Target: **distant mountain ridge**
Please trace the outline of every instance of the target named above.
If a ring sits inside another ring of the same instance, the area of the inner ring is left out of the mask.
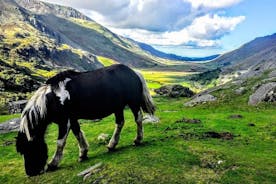
[[[207,61],[212,60],[218,57],[220,55],[218,54],[205,57],[187,57],[181,56],[174,54],[166,53],[158,50],[153,47],[152,46],[145,43],[138,42],[136,41],[140,48],[146,51],[155,56],[162,58],[171,60],[184,61]]]

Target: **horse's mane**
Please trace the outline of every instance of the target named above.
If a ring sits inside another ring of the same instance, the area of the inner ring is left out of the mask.
[[[82,73],[80,72],[79,72],[72,70],[66,70],[68,71],[64,71],[57,74],[46,81],[46,83],[47,85],[56,86],[60,83],[59,82],[66,80],[66,78],[68,78],[72,79],[73,77],[78,75]]]

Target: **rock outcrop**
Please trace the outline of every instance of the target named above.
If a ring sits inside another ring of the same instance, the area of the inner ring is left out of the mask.
[[[168,96],[173,98],[182,97],[192,97],[194,94],[194,92],[189,89],[190,88],[184,87],[181,85],[166,85],[164,86],[163,86],[159,88],[154,90],[157,94],[164,96]]]
[[[12,119],[0,124],[0,133],[8,133],[13,131],[17,131],[19,130],[20,122],[21,119],[19,118],[14,118],[16,119]]]
[[[204,103],[209,102],[215,101],[218,99],[214,96],[209,94],[203,94],[205,95],[198,96],[193,99],[190,101],[185,103],[184,106],[195,106],[195,105]]]
[[[276,102],[276,82],[270,82],[265,84],[264,84],[257,88],[257,89],[249,98],[248,104],[251,105],[258,105],[259,103],[263,101],[270,102]]]

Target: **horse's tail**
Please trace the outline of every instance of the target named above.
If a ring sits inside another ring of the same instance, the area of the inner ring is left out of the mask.
[[[153,100],[151,96],[148,88],[147,87],[146,82],[144,78],[141,73],[140,73],[136,71],[136,73],[140,79],[140,82],[141,80],[143,91],[142,89],[143,100],[141,106],[144,112],[148,113],[152,115],[154,115],[155,109],[156,111],[155,106]]]
[[[28,102],[23,111],[21,117],[20,127],[19,131],[24,132],[26,135],[28,140],[30,141],[31,139],[30,131],[29,128],[33,129],[38,123],[38,122],[44,118],[47,112],[46,103],[47,103],[47,99],[46,97],[47,93],[51,92],[51,87],[48,85],[44,85],[37,90]]]

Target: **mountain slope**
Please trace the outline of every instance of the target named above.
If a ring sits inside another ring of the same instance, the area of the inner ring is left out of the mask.
[[[223,74],[235,73],[239,73],[242,77],[250,77],[254,76],[259,75],[268,70],[275,70],[276,66],[276,34],[257,38],[252,41],[245,44],[239,48],[235,50],[228,53],[222,55],[208,64],[215,64],[222,69]]]
[[[205,67],[199,64],[173,62],[160,58],[154,56],[144,51],[135,43],[125,38],[119,36],[113,33],[76,10],[69,7],[60,6],[34,0],[0,0],[0,60],[1,64],[0,77],[0,90],[5,92],[32,91],[42,82],[56,73],[61,70],[68,69],[74,69],[82,71],[95,69],[103,66],[103,60],[114,60],[115,63],[122,63],[132,67],[145,68],[156,68],[160,70],[172,68],[180,70],[189,71],[205,70]]]
[[[115,60],[121,63],[127,64],[131,66],[138,67],[150,67],[155,66],[156,61],[144,54],[139,54],[134,52],[135,46],[109,31],[109,30],[101,26],[92,20],[71,8],[57,5],[50,4],[33,0],[28,1],[24,0],[17,0],[16,2],[21,6],[36,15],[35,22],[31,21],[30,23],[37,29],[51,37],[57,40],[59,44],[67,44],[73,47],[92,53],[96,55],[107,57]]]

